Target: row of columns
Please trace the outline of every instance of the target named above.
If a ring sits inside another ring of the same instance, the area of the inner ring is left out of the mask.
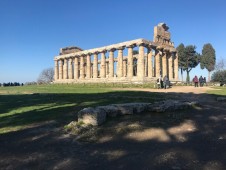
[[[108,62],[106,62],[106,57],[105,55],[107,51],[105,50],[91,54],[91,53],[85,55],[83,54],[79,56],[74,56],[74,57],[55,60],[55,80],[70,79],[85,79],[98,78],[98,54],[101,53],[100,72],[100,78],[106,78],[107,76],[106,71],[109,78],[113,78],[115,73],[117,73],[117,78],[126,77],[130,78],[134,77],[134,60],[133,51],[134,45],[129,45],[131,46],[127,46],[128,51],[128,55],[127,59],[123,58],[123,51],[126,47],[113,48],[109,51],[109,55]],[[166,50],[160,49],[155,49],[155,54],[153,59],[153,55],[152,50],[149,46],[147,49],[147,56],[144,51],[145,46],[144,44],[139,44],[139,51],[137,59],[137,73],[136,77],[140,79],[147,77],[156,77],[168,75],[169,79],[173,79],[178,80],[178,59],[177,55]],[[114,70],[114,51],[118,49],[117,64],[117,71]],[[91,55],[93,55],[93,62],[91,62]]]

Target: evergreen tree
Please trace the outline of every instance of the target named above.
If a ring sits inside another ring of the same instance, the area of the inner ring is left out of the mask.
[[[187,75],[186,80],[187,83],[190,82],[190,78],[189,74],[192,69],[193,68],[194,68],[199,64],[200,56],[196,51],[196,47],[192,45],[189,45],[185,47],[183,46],[185,45],[181,44],[177,47],[179,67],[181,68],[181,71],[186,71]]]
[[[185,56],[183,55],[185,55],[184,51],[185,47],[183,43],[182,43],[177,47],[178,61],[178,65],[181,71],[182,82],[183,80],[183,70],[184,72],[183,66],[185,62],[184,59],[185,61]]]
[[[202,69],[206,68],[208,71],[208,81],[210,81],[210,72],[213,71],[215,66],[216,60],[215,50],[210,43],[206,43],[208,44],[204,44],[202,51],[202,57],[201,55],[200,65],[201,69]]]

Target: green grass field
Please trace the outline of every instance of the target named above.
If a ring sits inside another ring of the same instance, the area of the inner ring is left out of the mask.
[[[76,112],[85,107],[110,104],[114,103],[131,102],[151,102],[162,98],[163,97],[159,94],[144,92],[139,92],[117,91],[105,85],[92,86],[88,85],[43,85],[39,86],[34,86],[12,87],[0,87],[0,134],[18,130],[23,129],[37,123],[54,120],[60,125],[65,124],[71,121],[76,119],[75,114]]]
[[[226,87],[215,87],[213,88],[218,90],[212,90],[208,91],[208,94],[210,94],[222,96],[226,96]]]
[[[176,96],[168,96],[165,94],[161,93],[130,91],[125,90],[121,91],[117,90],[117,87],[126,88],[132,87],[127,85],[102,84],[90,85],[85,85],[81,84],[79,85],[46,85],[34,86],[12,87],[0,87],[0,134],[18,130],[26,128],[33,125],[37,123],[48,121],[56,121],[58,125],[64,125],[68,123],[73,120],[76,120],[76,112],[85,107],[90,107],[111,104],[115,103],[138,102],[151,102],[165,99],[168,97],[174,98]],[[221,90],[215,90],[207,92],[210,94],[217,95],[226,95],[226,87],[217,87]],[[143,88],[148,87],[153,85],[136,85],[135,87],[139,87]]]

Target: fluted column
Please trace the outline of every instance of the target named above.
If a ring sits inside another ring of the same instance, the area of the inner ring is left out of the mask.
[[[127,73],[127,69],[126,65],[127,61],[125,60],[123,60],[123,77],[126,77]]]
[[[72,70],[73,72],[72,67],[72,58],[70,58],[69,61],[69,66],[68,73],[69,71],[68,78],[71,79],[72,79],[72,74],[73,76]]]
[[[106,77],[109,77],[109,62],[106,62]]]
[[[64,64],[63,75],[63,79],[68,79],[68,62],[66,58],[64,60]]]
[[[153,75],[153,69],[152,56],[152,49],[150,48],[148,48],[148,57],[147,55],[148,61],[148,76],[150,79]]]
[[[109,76],[110,78],[114,77],[114,53],[115,49],[111,49],[109,52]]]
[[[145,45],[141,44],[139,46],[139,54],[137,64],[137,77],[142,78],[144,78],[145,73],[144,64],[144,46]]]
[[[167,52],[164,52],[162,59],[162,75],[163,77],[167,75]]]
[[[56,81],[59,77],[58,69],[59,71],[58,66],[58,60],[54,60],[55,62],[54,76],[54,80]]]
[[[171,55],[169,57],[169,61],[168,59],[169,63],[169,80],[172,80],[173,78],[173,57],[172,53],[170,53]]]
[[[117,73],[117,77],[119,78],[123,76],[123,49],[125,48],[121,47],[117,49],[118,51],[118,58]]]
[[[174,61],[174,68],[175,80],[179,81],[178,80],[178,54],[176,53]]]
[[[101,63],[100,72],[100,76],[101,78],[105,78],[106,76],[106,64],[105,51],[102,51],[101,54]]]
[[[160,51],[156,51],[155,58],[155,62],[156,70],[155,68],[156,73],[156,77],[159,77],[160,75],[160,70],[161,72],[160,67],[160,58],[161,56]]]
[[[78,58],[76,56],[74,59],[74,79],[78,79],[78,68],[79,70],[78,65]]]
[[[63,60],[61,58],[59,61],[59,79],[63,79]]]
[[[93,67],[93,78],[97,78],[98,76],[98,53],[94,53]]]
[[[129,46],[127,47],[128,49],[128,61],[127,59],[128,64],[127,62],[128,67],[126,68],[128,68],[127,71],[127,77],[132,78],[133,76],[133,46]]]
[[[87,62],[86,68],[87,68],[86,74],[86,78],[89,79],[91,78],[91,54],[87,54],[87,58],[86,62]]]
[[[80,57],[80,79],[84,79],[85,70],[84,65],[84,57],[82,54]]]

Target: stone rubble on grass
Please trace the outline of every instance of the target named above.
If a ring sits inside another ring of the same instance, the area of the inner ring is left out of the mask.
[[[113,104],[105,106],[99,106],[94,108],[92,107],[85,108],[79,111],[78,114],[78,122],[82,121],[82,122],[86,124],[90,124],[95,126],[99,126],[105,122],[107,117],[115,117],[119,115],[125,115],[138,114],[146,112],[161,112],[172,111],[190,108],[194,105],[198,105],[199,103],[195,101],[190,102],[188,101],[183,101],[167,100],[165,101],[158,102],[152,103],[131,103],[117,104]]]

